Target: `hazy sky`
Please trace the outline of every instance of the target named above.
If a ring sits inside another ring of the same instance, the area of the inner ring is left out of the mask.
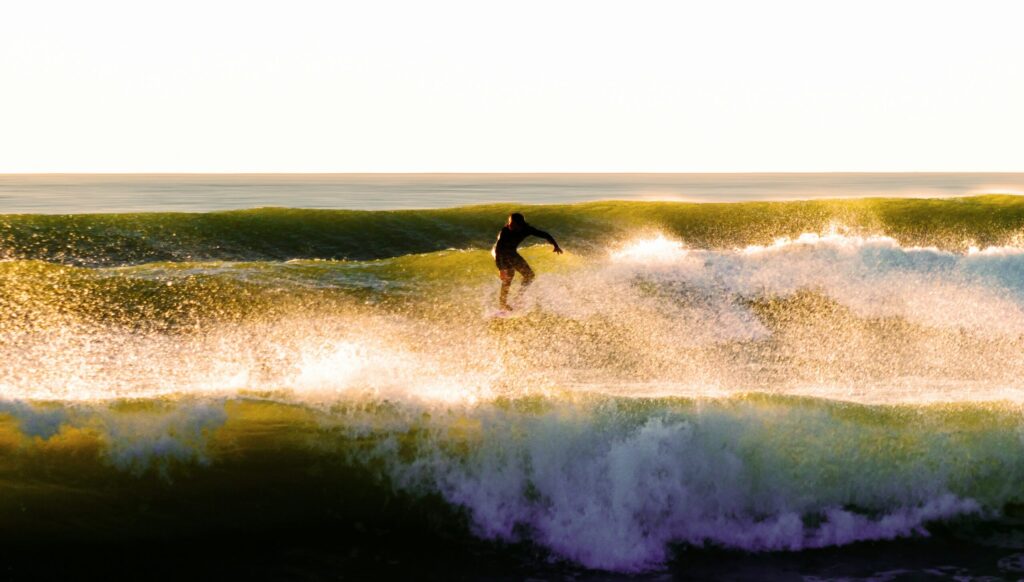
[[[858,1],[654,2],[430,0],[341,2],[287,1],[8,0],[0,8],[0,171],[783,171],[1024,171],[1024,2]]]

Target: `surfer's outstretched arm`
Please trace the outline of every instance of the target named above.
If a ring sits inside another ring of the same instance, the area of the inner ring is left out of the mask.
[[[554,246],[553,251],[556,253],[560,254],[563,252],[562,250],[554,238],[549,233],[540,230],[530,226],[530,234],[537,237],[544,239]]]

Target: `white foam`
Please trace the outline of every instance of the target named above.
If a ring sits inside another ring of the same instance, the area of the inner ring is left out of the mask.
[[[946,459],[946,455],[973,455],[976,462],[1006,461],[1005,452],[959,444],[922,449],[923,458],[908,459],[876,450],[879,437],[870,426],[852,424],[812,409],[742,408],[675,413],[664,410],[632,421],[626,411],[584,412],[569,406],[533,418],[500,411],[477,411],[469,416],[482,424],[466,458],[450,456],[443,427],[412,463],[399,461],[389,443],[380,449],[391,474],[403,488],[439,490],[449,501],[468,509],[478,535],[511,541],[523,534],[559,555],[592,568],[633,572],[660,567],[669,557],[670,544],[716,545],[753,551],[794,550],[926,534],[926,523],[982,512],[982,503],[955,493],[952,488],[981,491],[974,482],[983,477],[972,472],[975,464]],[[903,439],[900,426],[893,426],[887,439]],[[989,499],[998,508],[1007,498]]]
[[[712,294],[722,293],[754,298],[792,295],[800,290],[820,292],[846,306],[862,317],[898,317],[930,327],[961,328],[988,335],[1019,336],[1024,332],[1024,256],[1018,248],[1003,247],[959,254],[923,247],[903,247],[892,237],[847,235],[831,232],[823,235],[806,233],[794,239],[779,239],[769,246],[754,246],[733,250],[690,250],[683,254],[660,252],[645,261],[640,259],[648,255],[633,249],[670,249],[676,247],[665,237],[637,241],[611,254],[612,262],[641,262],[666,280],[679,280]]]

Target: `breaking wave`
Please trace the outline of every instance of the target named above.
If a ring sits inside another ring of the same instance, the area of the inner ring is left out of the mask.
[[[177,499],[208,499],[214,480],[246,497],[254,469],[304,468],[284,489],[317,486],[313,503],[343,514],[354,509],[336,490],[425,501],[437,497],[453,512],[445,520],[483,538],[534,543],[552,555],[591,568],[631,572],[662,568],[680,547],[712,546],[757,551],[805,549],[925,534],[934,523],[996,519],[1024,499],[1024,424],[1020,378],[1024,376],[1024,206],[1014,197],[975,199],[700,205],[660,203],[601,203],[531,208],[529,219],[564,240],[569,254],[557,257],[540,245],[523,251],[540,275],[511,318],[491,318],[497,283],[488,252],[497,208],[371,213],[270,210],[202,215],[6,216],[0,223],[0,344],[0,448],[5,452],[3,511],[37,507],[57,491],[82,492],[74,513],[42,521],[12,517],[1,530],[82,536],[169,526],[131,513],[89,522],[79,512],[103,512],[111,497],[173,491]],[[174,527],[201,528],[204,517],[189,514]]]

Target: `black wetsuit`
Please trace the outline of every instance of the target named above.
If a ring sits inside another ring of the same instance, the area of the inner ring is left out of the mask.
[[[497,268],[501,270],[525,270],[530,273],[530,268],[523,257],[517,251],[518,246],[529,236],[536,236],[546,240],[553,245],[557,245],[554,238],[548,233],[535,228],[529,225],[524,225],[521,229],[514,230],[506,226],[500,230],[493,250]]]

